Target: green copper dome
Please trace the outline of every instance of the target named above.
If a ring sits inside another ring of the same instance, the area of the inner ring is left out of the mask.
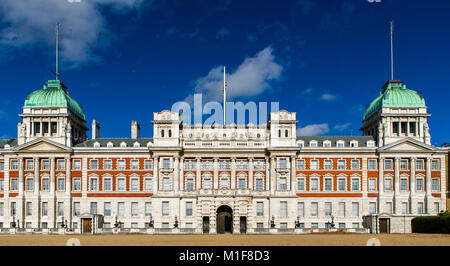
[[[33,92],[28,95],[25,101],[24,106],[29,107],[66,107],[80,116],[85,120],[85,115],[83,110],[81,106],[71,97],[67,91],[67,87],[59,80],[49,80],[46,85],[44,85],[43,89],[39,90]]]
[[[401,81],[391,80],[384,85],[380,94],[375,100],[373,100],[367,108],[364,114],[364,120],[377,111],[384,107],[426,107],[424,98],[417,92],[413,90],[407,89],[405,85]]]

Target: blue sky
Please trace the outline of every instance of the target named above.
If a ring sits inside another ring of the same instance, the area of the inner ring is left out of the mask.
[[[390,78],[389,21],[394,19],[395,71],[394,78],[404,81],[407,87],[421,92],[432,115],[429,121],[433,144],[438,145],[450,141],[447,133],[450,129],[448,106],[450,77],[450,18],[450,1],[383,0],[379,3],[371,3],[366,0],[318,1],[308,0],[278,1],[244,0],[168,0],[90,0],[70,1],[60,0],[1,0],[0,5],[0,76],[1,80],[0,119],[2,137],[15,136],[20,112],[27,93],[40,88],[49,79],[53,79],[55,23],[61,22],[61,79],[69,88],[70,94],[83,106],[89,127],[93,118],[101,123],[101,137],[130,137],[130,120],[138,120],[141,126],[141,137],[151,137],[153,112],[170,109],[173,103],[187,99],[197,92],[201,92],[207,100],[220,100],[221,87],[215,89],[218,68],[226,64],[230,79],[228,101],[280,102],[280,109],[297,112],[298,132],[317,135],[361,135],[360,128],[365,107],[378,95],[383,84]]]

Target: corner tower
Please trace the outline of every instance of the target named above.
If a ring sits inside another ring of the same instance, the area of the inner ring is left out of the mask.
[[[22,122],[18,123],[18,145],[20,145],[38,138],[45,138],[61,144],[70,147],[87,139],[86,132],[88,129],[86,126],[85,115],[82,108],[69,94],[67,87],[59,80],[49,80],[41,90],[37,90],[29,94],[24,102],[23,111],[19,116],[22,117]]]
[[[427,118],[431,115],[427,111],[424,98],[418,92],[406,88],[402,81],[396,80],[390,80],[384,84],[378,97],[373,100],[368,106],[364,114],[361,130],[365,136],[373,136],[379,147],[389,144],[405,137],[409,137],[429,145],[431,145],[431,139]]]

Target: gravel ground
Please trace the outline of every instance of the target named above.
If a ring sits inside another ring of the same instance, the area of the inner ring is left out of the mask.
[[[347,233],[343,234],[323,233],[315,233],[304,235],[232,235],[228,234],[220,235],[0,235],[0,246],[64,246],[70,238],[77,238],[82,246],[192,246],[365,246],[370,238],[377,238],[382,246],[450,246],[450,235],[438,234],[355,234]]]

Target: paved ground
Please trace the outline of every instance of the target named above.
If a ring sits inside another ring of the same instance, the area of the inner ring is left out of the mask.
[[[116,245],[129,246],[236,246],[365,246],[370,238],[377,238],[382,246],[450,246],[450,235],[434,234],[381,234],[377,235],[369,234],[355,234],[347,233],[343,234],[323,233],[314,233],[305,235],[194,235],[85,235],[0,235],[0,246],[60,246],[65,245],[70,238],[77,238],[82,246],[112,246]]]

